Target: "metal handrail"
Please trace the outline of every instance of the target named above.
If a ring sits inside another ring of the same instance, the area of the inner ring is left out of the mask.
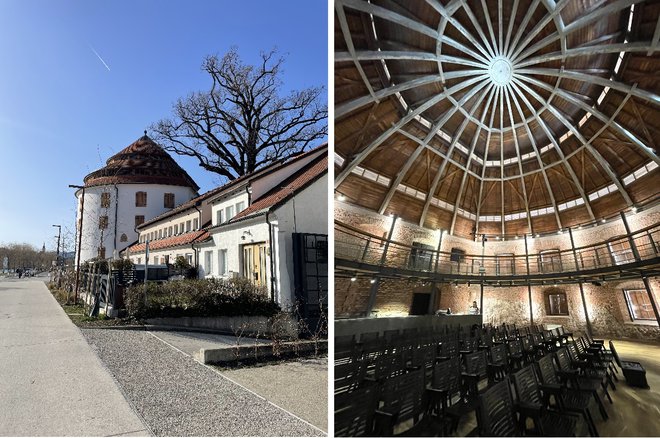
[[[624,235],[595,244],[575,248],[575,255],[572,248],[526,255],[492,255],[454,254],[450,252],[419,248],[405,243],[390,241],[380,236],[368,233],[346,224],[335,221],[335,258],[370,265],[410,270],[427,273],[473,276],[477,275],[516,276],[527,275],[527,263],[529,263],[529,275],[538,275],[576,272],[595,269],[612,268],[626,264],[654,259],[660,255],[660,223],[633,232],[629,235]],[[636,260],[630,244],[632,238],[640,257]]]

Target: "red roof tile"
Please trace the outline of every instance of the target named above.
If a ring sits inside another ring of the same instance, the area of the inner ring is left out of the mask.
[[[177,236],[151,241],[149,243],[150,251],[160,250],[161,249],[186,245],[207,240],[211,236],[207,230],[199,230]],[[124,252],[128,250],[132,253],[139,252],[144,252],[146,248],[146,243],[137,243],[124,250]]]
[[[312,161],[274,188],[255,201],[247,208],[235,216],[229,223],[235,222],[257,214],[262,211],[279,205],[287,200],[305,188],[328,170],[328,161],[327,154],[323,154]]]

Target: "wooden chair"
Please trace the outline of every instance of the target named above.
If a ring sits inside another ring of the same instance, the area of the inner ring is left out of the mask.
[[[598,436],[598,432],[593,419],[592,411],[597,408],[600,412],[603,420],[607,420],[608,417],[601,400],[597,393],[588,390],[572,389],[561,383],[557,376],[553,361],[552,355],[546,355],[536,363],[537,374],[540,382],[539,386],[544,397],[544,404],[549,407],[551,406],[551,396],[554,400],[555,407],[561,411],[567,411],[577,413],[583,416],[589,427],[591,436]]]
[[[593,392],[602,391],[604,396],[608,399],[610,403],[613,403],[607,388],[607,384],[602,378],[583,375],[581,375],[578,366],[574,366],[566,346],[557,351],[555,355],[558,367],[557,374],[562,382],[571,385],[572,388],[588,390]]]
[[[378,436],[393,436],[397,425],[411,421],[412,425],[406,432],[415,436],[415,429],[423,428],[423,421],[428,410],[428,399],[426,392],[424,375],[422,369],[388,379],[382,384],[377,411],[376,409],[374,433]]]
[[[522,342],[519,338],[508,342],[507,344],[509,363],[509,369],[514,369],[518,370],[522,368],[524,360]]]
[[[501,344],[492,347],[490,350],[490,357],[487,365],[489,384],[505,379],[508,371],[508,361],[507,348],[505,344]]]
[[[516,408],[514,404],[508,379],[496,384],[479,396],[479,401],[477,411],[477,419],[479,434],[481,436],[522,436],[523,429],[518,421]]]
[[[517,397],[519,408],[521,424],[525,425],[527,419],[532,419],[534,425],[531,431],[532,433],[543,436],[575,436],[578,425],[578,417],[569,413],[559,413],[548,410],[541,393],[537,379],[534,373],[532,365],[529,365],[511,376]]]
[[[334,419],[335,429],[335,436],[349,437],[366,436],[372,436],[374,427],[374,419],[377,401],[378,389],[376,386],[369,386],[355,390],[350,393],[345,393],[335,396],[335,403]]]

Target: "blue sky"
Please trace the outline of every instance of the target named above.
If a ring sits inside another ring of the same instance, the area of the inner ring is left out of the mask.
[[[328,2],[321,0],[296,0],[134,1],[0,0],[0,243],[25,242],[54,249],[56,229],[51,224],[73,225],[75,221],[75,199],[67,184],[81,184],[86,174],[102,166],[107,158],[136,140],[151,123],[170,115],[172,102],[192,91],[208,89],[210,81],[200,68],[204,55],[216,53],[222,55],[232,46],[237,46],[243,61],[257,62],[260,51],[276,47],[287,56],[283,78],[287,87],[298,88],[328,84],[327,26]],[[215,186],[219,179],[199,168],[193,159],[174,156],[197,182],[203,192]],[[104,67],[95,50],[109,68]]]

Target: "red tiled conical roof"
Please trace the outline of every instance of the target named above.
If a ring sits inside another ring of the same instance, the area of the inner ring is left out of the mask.
[[[159,184],[189,187],[196,191],[200,189],[190,176],[175,162],[173,158],[148,136],[146,134],[124,149],[107,160],[106,166],[87,175],[84,180],[86,187],[110,184]]]

